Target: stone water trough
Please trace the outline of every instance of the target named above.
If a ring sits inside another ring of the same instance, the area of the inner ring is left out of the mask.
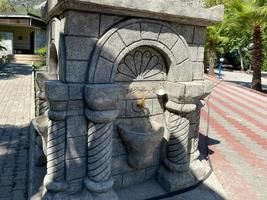
[[[146,199],[192,186],[208,174],[209,167],[198,151],[199,121],[201,108],[204,104],[203,100],[211,91],[212,85],[203,78],[203,62],[206,27],[221,21],[223,17],[223,7],[204,8],[201,0],[52,0],[48,0],[42,11],[43,18],[47,23],[48,41],[47,71],[37,75],[37,82],[40,88],[40,115],[33,122],[37,135],[34,158],[37,165],[32,165],[32,188],[30,193],[32,199],[55,200],[117,200]],[[45,176],[34,182],[36,169],[43,171]]]

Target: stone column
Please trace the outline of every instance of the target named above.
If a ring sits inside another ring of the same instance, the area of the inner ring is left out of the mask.
[[[199,144],[199,132],[200,120],[201,108],[205,105],[205,101],[201,99],[197,105],[196,110],[193,112],[192,113],[190,119],[190,125],[189,136],[190,146],[189,144],[190,151],[188,155],[188,157],[190,161],[190,168],[193,172],[194,170],[194,176],[198,179],[200,180],[206,175],[207,171],[207,167],[202,164],[199,158],[200,158]]]
[[[113,182],[111,175],[112,142],[113,126],[113,122],[116,118],[118,116],[119,112],[117,108],[118,104],[118,97],[117,90],[116,86],[111,84],[93,85],[93,84],[85,87],[85,96],[87,104],[87,107],[85,112],[88,119],[88,141],[87,164],[87,177],[85,180],[85,184],[87,188],[92,194],[96,199],[108,199],[112,200],[118,198],[114,191],[112,190]]]
[[[44,180],[44,184],[47,190],[51,192],[61,192],[65,191],[68,187],[68,185],[65,180],[65,157],[66,135],[66,119],[68,95],[68,87],[59,81],[47,81],[45,85],[45,92],[48,99],[49,105],[49,110],[48,114],[49,120],[47,142],[47,147],[46,151],[47,159],[47,173]]]
[[[190,117],[189,113],[195,109],[195,105],[187,105],[177,104],[169,101],[166,105],[167,110],[165,114],[169,136],[167,143],[166,152],[166,157],[164,160],[164,166],[161,167],[158,174],[158,179],[161,184],[167,191],[171,192],[185,187],[191,184],[194,179],[194,177],[190,171],[189,164],[188,153],[191,151],[188,147],[189,137]]]

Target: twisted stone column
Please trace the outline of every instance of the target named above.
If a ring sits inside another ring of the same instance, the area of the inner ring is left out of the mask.
[[[65,147],[66,143],[65,138],[66,137],[65,132],[66,127],[65,126],[65,119],[59,120],[54,118],[50,116],[50,120],[49,124],[47,142],[47,147],[46,151],[47,157],[47,173],[45,177],[44,184],[49,191],[58,192],[63,191],[67,189],[68,185],[65,181]]]
[[[44,184],[47,190],[53,192],[60,192],[64,191],[69,187],[65,180],[65,158],[66,148],[65,150],[66,142],[66,122],[68,95],[68,86],[59,81],[47,81],[45,84],[45,93],[48,99],[49,105],[49,109],[48,116],[49,120],[47,140],[47,146],[46,150],[47,160],[47,173],[44,180]]]
[[[93,195],[98,196],[99,199],[119,199],[115,193],[112,189],[113,183],[111,176],[111,168],[112,146],[112,138],[113,122],[119,114],[117,107],[118,102],[117,91],[116,87],[110,84],[100,85],[90,85],[86,86],[85,91],[85,95],[87,104],[86,115],[88,119],[88,141],[87,164],[87,177],[84,182],[87,188]]]
[[[188,154],[190,151],[188,143],[189,143],[190,111],[191,112],[194,110],[196,106],[192,104],[185,105],[168,102],[166,105],[167,110],[165,116],[167,117],[166,124],[168,130],[169,136],[167,143],[166,152],[166,157],[164,161],[164,165],[159,170],[158,175],[158,179],[161,184],[167,191],[172,192],[190,185],[193,182],[194,178],[193,174],[190,172],[189,163],[189,159]]]
[[[169,121],[168,128],[170,136],[169,141],[167,147],[167,156],[164,162],[167,167],[171,170],[179,171],[183,171],[188,170],[188,156],[187,158],[188,152],[188,140],[190,123],[187,115],[178,115],[170,112],[169,117]]]

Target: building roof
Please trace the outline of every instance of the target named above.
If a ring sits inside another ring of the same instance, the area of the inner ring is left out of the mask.
[[[0,25],[18,26],[30,27],[45,28],[45,22],[39,17],[35,15],[29,13],[27,14],[8,13],[7,13],[0,13]]]

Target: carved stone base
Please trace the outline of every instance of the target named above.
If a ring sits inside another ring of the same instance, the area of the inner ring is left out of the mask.
[[[178,172],[168,170],[165,166],[161,166],[158,172],[158,176],[157,179],[160,184],[163,188],[169,192],[171,192],[179,190],[193,185],[197,183],[198,181],[203,180],[204,177],[208,174],[210,169],[209,164],[206,160],[201,161],[198,159],[190,163],[190,166],[188,171],[184,171]]]
[[[187,187],[190,186],[195,182],[195,178],[193,174],[190,170],[182,172],[174,172],[170,171],[166,168],[163,166],[161,166],[158,172],[158,176],[157,179],[160,184],[163,188],[169,192],[173,192]]]
[[[92,196],[92,200],[119,200],[119,199],[117,195],[114,191],[113,189],[110,190],[103,193],[93,193]]]
[[[46,190],[43,191],[42,200],[94,200],[94,199],[89,191],[85,189],[81,190],[83,191],[73,194],[69,194],[66,192],[56,193],[50,192]]]

